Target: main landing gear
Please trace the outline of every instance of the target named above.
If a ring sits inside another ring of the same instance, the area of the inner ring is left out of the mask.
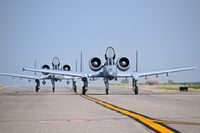
[[[38,92],[40,88],[40,80],[38,79],[35,80],[36,84],[36,85],[35,89],[37,93]],[[51,80],[52,84],[52,89],[54,93],[55,91],[55,81],[53,80]]]
[[[52,87],[53,92],[55,92],[55,82],[56,81],[52,80],[51,79]]]
[[[105,92],[106,90],[106,95],[110,94],[109,93],[109,84],[108,79],[105,79],[105,82],[104,80],[106,89]]]
[[[77,92],[76,80],[75,82],[73,79],[72,84],[72,85],[74,92]]]
[[[137,80],[132,79],[132,86],[133,90],[136,95],[138,94],[138,91]]]
[[[88,79],[84,77],[85,78],[82,78],[83,83],[82,92],[83,95],[86,95],[88,84]]]
[[[36,84],[36,85],[35,89],[37,93],[38,92],[40,88],[40,80],[38,79],[35,80]]]

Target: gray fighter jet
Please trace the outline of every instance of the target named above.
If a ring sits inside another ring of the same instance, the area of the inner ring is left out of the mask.
[[[97,78],[103,78],[106,88],[105,90],[107,95],[109,92],[109,80],[111,80],[119,78],[132,78],[132,87],[135,94],[138,94],[138,89],[137,82],[139,79],[139,77],[145,77],[150,75],[167,74],[167,75],[170,73],[182,71],[186,71],[196,69],[196,67],[192,67],[176,68],[163,70],[144,72],[138,72],[136,68],[136,71],[127,72],[127,71],[130,67],[130,62],[128,58],[126,57],[119,57],[116,62],[116,55],[113,47],[109,47],[106,49],[105,56],[105,63],[102,65],[101,59],[97,57],[92,57],[89,62],[89,67],[95,72],[90,73],[76,72],[53,70],[35,69],[23,68],[24,71],[40,72],[44,73],[48,73],[62,75],[71,76],[75,78],[79,78],[83,80],[82,94],[85,95],[88,87],[88,79]],[[138,60],[136,56],[136,61]],[[137,67],[137,62],[136,65]]]
[[[43,72],[42,74],[45,76],[36,76],[36,73],[34,76],[24,75],[13,74],[5,73],[0,73],[0,75],[5,76],[15,77],[23,79],[24,78],[30,80],[28,81],[33,80],[35,80],[36,84],[35,90],[37,91],[35,92],[38,92],[40,88],[40,82],[41,80],[43,85],[47,84],[46,83],[46,80],[51,80],[52,85],[52,89],[54,93],[55,91],[55,82],[63,80],[67,80],[67,84],[69,80],[72,80],[72,83],[74,91],[76,91],[76,78],[74,78],[70,76],[65,75],[65,76],[60,75],[51,73]],[[61,67],[63,68],[60,68],[60,62],[58,57],[53,57],[52,64],[52,69],[51,69],[49,65],[46,64],[42,66],[42,70],[54,70],[66,71],[70,71],[71,69],[70,65],[66,64]]]

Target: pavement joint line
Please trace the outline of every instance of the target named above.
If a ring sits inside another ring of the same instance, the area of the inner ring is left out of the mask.
[[[27,120],[1,120],[0,123],[24,123],[31,122],[40,123],[38,122],[42,123],[55,122],[69,122],[84,121],[90,121],[88,122],[92,121],[90,122],[95,121],[100,121],[115,120],[117,121],[122,120],[126,120],[129,118],[104,118],[88,119],[62,119],[56,118],[54,119],[43,119]]]
[[[180,132],[162,123],[163,122],[165,121],[163,120],[164,121],[159,121],[155,119],[143,115],[129,110],[118,107],[112,104],[108,103],[104,101],[99,100],[89,96],[85,95],[84,95],[77,93],[79,95],[84,98],[94,102],[107,108],[117,112],[119,113],[130,117],[137,121],[148,128],[154,131],[154,132],[163,133],[180,133]]]
[[[157,119],[159,120],[154,120],[154,122],[161,123],[173,124],[177,124],[190,125],[200,125],[200,123],[190,122],[174,121],[166,120],[161,120]]]

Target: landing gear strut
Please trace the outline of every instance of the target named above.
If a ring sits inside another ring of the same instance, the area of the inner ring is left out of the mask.
[[[105,79],[105,85],[106,89],[105,92],[106,90],[106,95],[110,94],[109,93],[109,84],[108,79]]]
[[[137,81],[138,80],[132,79],[132,86],[133,90],[136,95],[138,94],[138,90]]]
[[[55,91],[55,81],[53,80],[51,80],[52,84],[52,89],[54,93]]]
[[[88,81],[86,77],[85,77],[83,78],[82,79],[83,83],[82,92],[83,95],[86,95],[88,85]]]
[[[72,83],[74,92],[77,92],[76,80],[75,82],[73,79]]]
[[[40,88],[40,83],[39,79],[37,79],[35,80],[36,84],[36,85],[35,89],[37,93],[38,92]]]
[[[83,85],[82,90],[82,94],[85,95],[86,95],[86,92],[87,90]]]

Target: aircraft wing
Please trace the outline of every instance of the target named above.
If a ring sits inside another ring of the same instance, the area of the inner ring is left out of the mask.
[[[5,73],[0,73],[0,75],[5,76],[15,77],[20,78],[33,79],[43,79],[43,77],[32,76],[24,75],[13,74]]]
[[[79,77],[77,78],[86,77],[92,78],[95,77],[103,77],[103,73],[101,72],[84,73],[72,72],[68,71],[54,70],[38,69],[23,68],[23,71],[27,71],[36,72],[46,73],[55,74],[62,75],[67,79],[73,79],[73,77]]]
[[[196,69],[196,67],[186,67],[182,68],[175,68],[163,70],[152,71],[148,72],[133,72],[132,75],[135,79],[138,79],[140,77],[151,76],[152,75],[165,74],[177,72],[183,71],[187,71]]]
[[[89,73],[88,72],[87,77],[92,78],[99,78],[103,77],[103,72],[91,72],[93,73]]]
[[[65,80],[74,79],[72,76],[63,76],[62,80]]]
[[[14,74],[4,73],[0,73],[0,76],[6,76],[19,78],[24,79],[22,78],[36,80],[36,79],[41,80],[45,80],[49,79],[50,80],[51,79],[51,75],[43,76],[34,76],[22,75]],[[57,78],[64,80],[73,80],[71,79],[76,80],[77,80],[77,79],[71,76],[57,76]]]
[[[132,77],[132,73],[130,72],[118,72],[117,75],[117,77]]]
[[[63,75],[64,76],[65,75],[75,77],[84,77],[82,76],[86,74],[75,72],[64,71],[58,70],[51,70],[41,69],[37,69],[23,68],[23,71],[40,72],[43,73],[47,73],[54,74]]]
[[[135,77],[133,78],[138,79],[140,77],[148,76],[153,75],[163,74],[166,73],[166,74],[176,72],[192,70],[196,69],[196,67],[185,67],[183,68],[177,68],[162,70],[146,72],[118,72],[117,77]],[[71,72],[67,71],[53,70],[39,69],[35,69],[23,68],[23,72],[24,71],[41,72],[53,74],[63,75],[63,76],[65,75],[75,77],[91,77],[89,78],[98,77],[103,77],[103,73],[102,72],[98,73],[100,72],[92,73],[85,73]]]

